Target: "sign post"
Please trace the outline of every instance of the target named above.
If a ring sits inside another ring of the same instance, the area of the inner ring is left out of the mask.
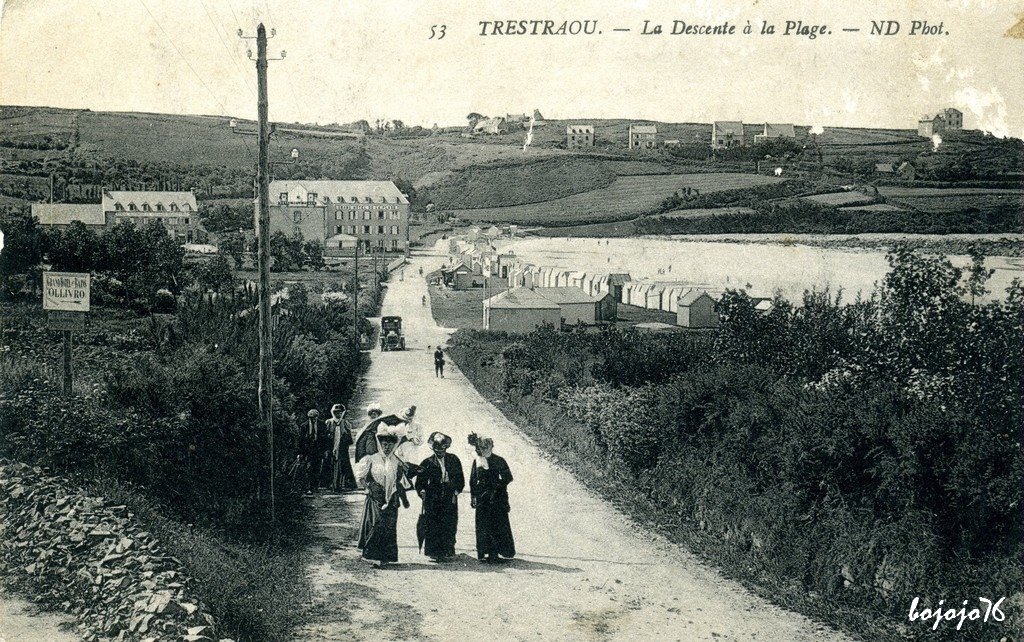
[[[65,396],[71,396],[73,384],[72,353],[72,332],[84,329],[86,314],[90,309],[90,275],[86,273],[43,272],[43,309],[48,312],[47,319],[50,328],[61,330],[63,335],[63,391]]]

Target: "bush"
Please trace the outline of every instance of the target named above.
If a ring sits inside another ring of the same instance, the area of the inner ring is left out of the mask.
[[[1024,286],[1015,282],[1003,301],[969,304],[968,294],[981,292],[987,274],[979,258],[967,278],[942,258],[923,258],[899,247],[890,254],[891,269],[873,298],[847,305],[827,291],[806,293],[800,308],[778,299],[770,314],[759,314],[746,294],[731,291],[720,301],[721,327],[713,333],[645,334],[631,332],[567,333],[545,328],[515,340],[498,334],[458,331],[449,352],[465,374],[489,395],[504,395],[503,408],[594,480],[629,480],[602,485],[613,497],[642,514],[649,504],[659,525],[674,527],[729,569],[813,610],[819,609],[809,592],[859,613],[855,626],[875,638],[896,638],[908,632],[877,624],[877,612],[902,621],[911,599],[918,596],[932,604],[950,595],[1024,596],[1024,573],[1017,562],[1024,554],[1024,458],[1020,438],[1024,393],[1019,384],[1024,373]],[[977,628],[954,632],[966,639],[990,639],[994,631]]]

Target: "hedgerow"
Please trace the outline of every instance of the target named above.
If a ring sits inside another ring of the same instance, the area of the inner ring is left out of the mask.
[[[777,299],[770,314],[758,313],[744,293],[729,292],[718,305],[723,324],[716,332],[663,335],[615,330],[559,333],[547,327],[517,340],[470,331],[456,334],[449,353],[477,386],[506,400],[502,408],[593,480],[619,480],[598,486],[784,602],[817,613],[853,612],[859,615],[841,621],[876,638],[958,635],[960,639],[991,639],[1020,625],[1024,580],[1019,562],[1024,553],[1024,454],[1021,431],[1024,402],[1024,288],[1016,282],[999,302],[971,303],[970,293],[984,290],[984,269],[963,273],[942,259],[928,259],[900,247],[889,255],[892,268],[873,297],[844,305],[839,294],[808,292],[799,307]],[[1018,607],[1007,622],[934,633],[928,626],[907,624],[907,611],[914,596],[931,605],[980,596],[1006,597]]]

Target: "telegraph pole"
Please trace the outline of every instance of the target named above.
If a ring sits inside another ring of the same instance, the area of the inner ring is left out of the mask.
[[[257,227],[258,303],[259,372],[258,399],[260,428],[265,432],[268,449],[269,475],[269,511],[271,523],[276,524],[274,477],[276,473],[272,416],[272,333],[271,300],[269,266],[270,262],[269,243],[270,236],[269,195],[269,136],[267,84],[267,71],[268,67],[267,48],[268,37],[264,26],[261,22],[256,29],[257,55],[255,59],[258,79],[258,151],[256,209]],[[243,37],[241,29],[238,36]]]
[[[354,261],[354,271],[352,299],[353,301],[353,341],[357,351],[360,347],[359,343],[358,304],[359,282],[359,251],[361,240],[357,238]]]

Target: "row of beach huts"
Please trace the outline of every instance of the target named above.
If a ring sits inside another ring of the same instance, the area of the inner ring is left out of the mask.
[[[675,326],[686,328],[715,328],[720,321],[715,307],[721,291],[683,281],[635,280],[627,273],[587,272],[552,266],[538,265],[523,261],[511,251],[501,252],[489,244],[453,239],[450,245],[450,264],[441,269],[441,278],[447,286],[457,290],[484,288],[496,293],[483,301],[483,329],[513,332],[529,332],[545,322],[557,327],[598,324],[617,321],[617,305],[628,305],[675,314]],[[757,301],[758,308],[764,312],[771,306],[770,299]]]

